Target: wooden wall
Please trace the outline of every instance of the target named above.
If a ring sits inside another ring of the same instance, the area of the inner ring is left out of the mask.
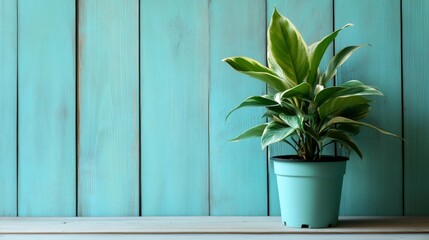
[[[373,46],[361,49],[339,71],[336,83],[355,78],[379,88],[386,96],[375,100],[372,113],[367,120],[405,137],[406,143],[365,129],[357,140],[365,150],[363,161],[352,155],[345,176],[341,209],[341,215],[429,215],[429,157],[425,149],[429,118],[428,75],[426,68],[429,51],[426,45],[429,40],[429,1],[423,0],[131,0],[0,0],[0,198],[0,216],[113,216],[188,215],[279,215],[275,180],[269,158],[273,155],[290,153],[290,149],[279,144],[262,151],[257,139],[231,144],[229,139],[248,127],[264,121],[261,109],[242,109],[225,122],[226,113],[247,96],[265,93],[267,86],[232,71],[221,59],[236,55],[245,55],[265,63],[267,25],[274,6],[294,22],[309,44],[349,22],[356,25],[342,32],[321,63],[326,66],[329,57],[346,45],[368,43]]]

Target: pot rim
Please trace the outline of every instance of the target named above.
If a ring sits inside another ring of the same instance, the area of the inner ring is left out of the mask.
[[[323,155],[322,154],[321,159],[313,160],[305,160],[301,158],[297,155],[275,155],[277,156],[273,156],[270,158],[272,161],[283,162],[298,162],[303,163],[328,162],[340,162],[349,160],[349,157],[343,156],[327,155]]]

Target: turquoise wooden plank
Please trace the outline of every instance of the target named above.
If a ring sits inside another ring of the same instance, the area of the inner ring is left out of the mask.
[[[166,0],[162,1],[152,0],[141,1],[141,132],[141,146],[142,164],[141,169],[142,215],[208,215],[208,79],[209,67],[208,30],[208,0]]]
[[[60,1],[54,0],[19,0],[18,5],[18,69],[19,101],[18,112],[19,116],[18,127],[18,158],[18,202],[19,216],[74,216],[76,203],[75,189],[75,163],[76,159],[75,144],[75,2],[71,0]]]
[[[429,27],[429,1],[423,0],[402,0],[403,32],[403,63],[404,109],[404,132],[406,141],[404,153],[405,157],[404,174],[405,186],[404,185],[405,200],[405,215],[429,215],[429,189],[427,185],[429,178],[428,172],[429,166],[427,147],[427,138],[429,131],[426,125],[429,121],[429,97],[427,93],[429,90],[429,86],[427,82],[428,75],[427,66],[427,60],[429,56],[429,51],[427,44],[429,41],[429,33],[427,30]]]
[[[210,211],[211,215],[267,215],[267,186],[266,151],[261,149],[260,141],[256,139],[234,143],[227,141],[249,128],[264,122],[263,116],[263,109],[251,109],[241,110],[232,115],[225,121],[227,113],[249,96],[263,94],[266,89],[265,84],[236,72],[221,60],[226,57],[241,55],[253,58],[263,63],[265,62],[265,30],[265,1],[261,0],[256,1],[240,0],[233,1],[223,0],[211,1],[210,8]]]
[[[333,31],[333,4],[332,0],[308,0],[304,1],[300,0],[268,0],[267,5],[267,27],[268,25],[275,5],[280,12],[292,21],[302,34],[307,44],[309,45],[316,41],[318,41]],[[280,215],[276,178],[273,169],[272,161],[269,161],[269,203],[270,215]],[[269,157],[279,155],[292,154],[296,154],[294,150],[285,144],[276,144],[270,147]],[[321,70],[325,69],[326,66],[332,56],[332,47],[329,47],[321,63]],[[330,154],[329,150],[326,154]]]
[[[79,135],[78,196],[78,216],[134,216],[139,215],[139,97],[138,18],[139,9],[137,0],[88,0],[79,2],[79,103]]]
[[[16,174],[17,162],[17,0],[4,0],[0,2],[0,95],[0,185],[0,216],[16,216],[17,212],[17,206],[16,202],[17,192],[17,178]]]
[[[335,1],[335,24],[337,28],[348,22],[356,24],[353,28],[347,29],[347,33],[339,35],[336,42],[336,53],[346,46],[370,43],[373,47],[366,47],[358,51],[339,70],[337,79],[339,83],[352,79],[358,79],[367,84],[377,86],[386,96],[374,98],[372,111],[366,121],[401,135],[402,122],[401,117],[401,57],[400,0],[351,0],[349,1]],[[353,153],[348,164],[343,187],[343,193],[340,211],[341,215],[402,215],[402,143],[398,139],[382,135],[375,131],[366,129],[362,129],[361,133],[356,139],[364,154],[362,161]]]

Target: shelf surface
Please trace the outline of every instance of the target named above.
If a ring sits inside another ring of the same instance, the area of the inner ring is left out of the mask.
[[[202,237],[206,239],[216,239],[222,237],[222,239],[281,239],[288,235],[300,236],[300,239],[362,239],[362,236],[366,239],[429,239],[429,217],[341,217],[338,225],[332,228],[316,229],[299,229],[286,227],[282,225],[280,217],[66,217],[17,217],[1,217],[0,222],[0,236],[4,239],[128,239],[143,239],[156,239],[163,235],[162,239],[198,239]]]

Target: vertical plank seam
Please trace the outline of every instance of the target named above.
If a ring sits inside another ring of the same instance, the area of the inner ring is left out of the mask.
[[[19,62],[18,58],[19,50],[19,32],[18,34],[19,28],[19,12],[18,5],[19,7],[18,1],[20,0],[17,0],[16,3],[16,187],[16,216],[20,215],[19,214],[19,190],[18,186],[19,180],[19,87]]]
[[[141,88],[141,18],[140,14],[141,14],[140,0],[136,0],[138,1],[138,101],[139,123],[139,138],[138,136],[139,145],[138,143],[139,149],[139,166],[138,179],[139,199],[139,216],[142,216],[142,173],[141,175],[142,169],[142,159],[141,148],[142,150],[141,141]]]
[[[270,162],[269,155],[269,148],[268,146],[265,150],[266,160],[266,180],[267,190],[266,188],[267,194],[267,209],[266,207],[267,212],[267,216],[270,216],[270,178],[269,169],[270,171],[269,164],[269,160]],[[268,0],[265,0],[264,18],[265,20],[264,28],[264,32],[266,33],[268,29],[267,30],[268,19],[267,21],[268,9]],[[267,50],[268,52],[267,45],[267,38],[266,36],[264,40],[265,54],[265,63],[267,66]],[[269,85],[265,84],[265,89],[266,95],[268,92],[268,86]],[[267,118],[265,118],[265,122],[269,122]]]
[[[400,44],[401,66],[401,118],[401,133],[403,139],[405,136],[404,115],[404,82],[403,55],[403,0],[400,0]],[[405,145],[403,141],[401,141],[401,145],[402,151],[401,155],[402,159],[402,215],[405,216],[405,162]]]
[[[211,157],[211,151],[210,130],[210,104],[211,82],[211,61],[210,63],[211,57],[211,21],[211,0],[208,0],[207,3],[208,19],[207,23],[208,31],[208,45],[207,43],[208,49],[208,58],[209,62],[208,69],[208,88],[207,111],[208,117],[207,122],[208,146],[208,151],[207,156],[208,154],[207,162],[208,160],[207,171],[207,189],[208,203],[207,208],[208,206],[208,210],[207,212],[208,216],[211,216]]]
[[[80,110],[79,99],[80,95],[79,86],[79,57],[80,59],[79,50],[79,0],[75,0],[75,82],[75,125],[76,123],[75,130],[75,155],[76,153],[75,160],[75,216],[79,215],[78,208],[79,210],[79,200],[78,196],[79,192],[78,187],[79,189],[79,140],[80,124],[79,120],[80,116]]]

